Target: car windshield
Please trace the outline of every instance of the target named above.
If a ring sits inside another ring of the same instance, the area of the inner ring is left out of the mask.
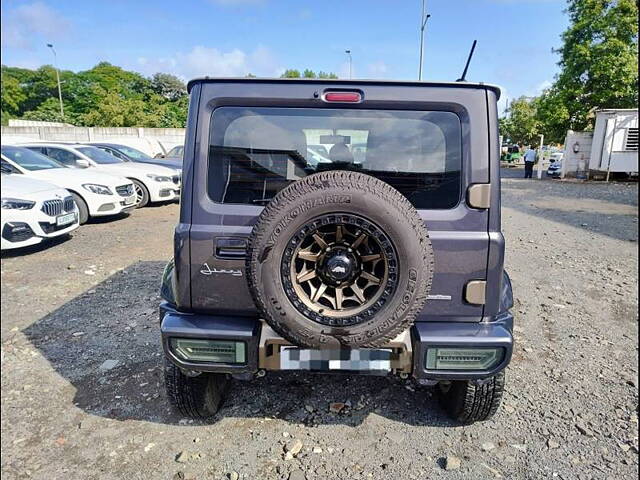
[[[32,171],[60,168],[66,168],[64,165],[46,156],[28,149],[19,147],[5,147],[3,146],[1,150],[3,155],[17,164],[21,167],[27,170]]]
[[[150,160],[151,158],[150,156],[134,148],[126,146],[117,146],[117,150],[129,157],[135,160]]]
[[[105,152],[97,147],[88,146],[86,147],[78,147],[77,150],[88,157],[92,160],[99,164],[113,164],[122,163],[122,161],[116,157]]]

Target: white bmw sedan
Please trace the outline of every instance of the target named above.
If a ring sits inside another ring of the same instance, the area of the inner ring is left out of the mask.
[[[0,249],[5,250],[28,246],[40,243],[45,239],[67,234],[79,227],[79,219],[78,210],[70,192],[55,185],[39,180],[20,175],[1,173],[1,223],[0,228],[1,236]]]

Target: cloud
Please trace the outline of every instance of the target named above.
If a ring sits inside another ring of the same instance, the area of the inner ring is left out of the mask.
[[[2,24],[2,45],[20,49],[32,49],[37,40],[52,41],[64,37],[71,27],[71,22],[62,15],[42,2],[39,1],[20,5],[3,15]]]
[[[137,69],[146,74],[152,74],[159,71],[175,74],[185,79],[201,76],[224,77],[241,77],[251,73],[258,76],[277,76],[285,69],[278,64],[277,59],[270,49],[264,46],[259,46],[253,51],[248,53],[239,49],[234,49],[225,52],[213,47],[200,46],[193,47],[189,52],[179,52],[172,56],[152,59],[145,57],[137,58]]]

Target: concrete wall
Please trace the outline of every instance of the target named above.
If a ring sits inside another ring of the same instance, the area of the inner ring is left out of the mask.
[[[568,131],[565,141],[565,146],[562,167],[562,177],[568,177],[587,178],[587,175],[593,139],[593,132],[578,132]]]
[[[107,142],[124,144],[139,149],[152,156],[159,153],[165,153],[173,147],[184,143],[185,129],[177,128],[147,128],[125,127],[77,127],[73,126],[65,127],[37,126],[3,126],[1,130],[2,144],[15,144],[23,142],[40,141],[85,142]]]

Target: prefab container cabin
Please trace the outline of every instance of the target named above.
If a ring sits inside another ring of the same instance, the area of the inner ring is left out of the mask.
[[[638,174],[638,109],[605,109],[596,112],[596,120],[593,137],[589,167],[590,172],[594,174],[611,173],[621,173]]]

